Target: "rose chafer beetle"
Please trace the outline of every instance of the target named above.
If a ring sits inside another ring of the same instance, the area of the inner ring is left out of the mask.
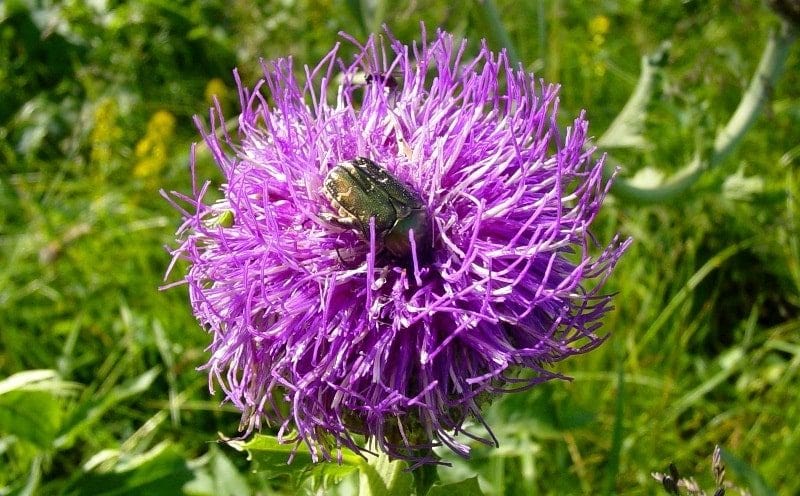
[[[431,241],[431,229],[429,217],[424,203],[419,195],[387,171],[368,158],[359,157],[340,163],[330,170],[323,183],[323,192],[338,211],[339,217],[327,215],[325,217],[343,226],[357,229],[366,239],[370,239],[370,219],[374,218],[377,241],[396,258],[407,258],[412,250],[409,234],[412,229],[415,246],[418,256],[423,256],[428,252]]]

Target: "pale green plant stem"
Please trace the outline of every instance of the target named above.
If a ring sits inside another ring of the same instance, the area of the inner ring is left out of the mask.
[[[660,185],[648,188],[636,186],[624,178],[616,178],[612,191],[618,198],[643,203],[656,203],[675,198],[684,193],[707,171],[721,162],[732,152],[755,121],[782,73],[791,47],[797,37],[797,30],[783,20],[777,33],[770,34],[755,73],[738,106],[725,126],[716,136],[713,147],[706,156],[696,151],[692,160]],[[495,38],[505,45],[510,60],[515,64],[519,61],[509,36],[502,23],[492,0],[479,0],[478,4],[483,8],[489,25]],[[644,64],[642,84],[638,84],[619,116],[629,116],[634,110],[641,111],[652,91],[642,85],[651,84],[655,78],[645,71],[652,68]],[[619,169],[625,169],[620,162],[607,155],[603,175],[608,179]],[[608,131],[613,132],[625,124],[625,119],[616,119]],[[612,141],[605,135],[597,141],[602,145],[604,140]]]
[[[783,71],[790,47],[797,38],[797,31],[784,21],[779,31],[770,35],[755,73],[737,108],[725,126],[716,136],[713,147],[705,158],[697,151],[691,161],[662,184],[651,188],[638,187],[621,178],[617,179],[612,190],[615,195],[623,199],[638,201],[644,203],[655,203],[675,198],[687,190],[707,171],[722,162],[735,148],[755,121]],[[610,177],[621,164],[611,157],[607,157],[604,172],[605,177]],[[634,97],[640,96],[638,92],[634,92]]]

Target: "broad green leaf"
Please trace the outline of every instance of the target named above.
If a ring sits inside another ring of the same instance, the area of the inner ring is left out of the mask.
[[[42,391],[14,391],[0,396],[0,432],[12,434],[45,450],[51,449],[62,420],[61,401],[51,393]]]
[[[13,435],[22,440],[27,441],[45,450],[52,448],[54,440],[62,423],[63,411],[61,407],[62,401],[60,397],[74,390],[74,385],[60,380],[58,374],[51,370],[31,370],[15,374],[0,382],[0,432]]]
[[[184,487],[184,493],[195,496],[239,496],[251,494],[246,480],[233,464],[217,446],[212,444],[209,449],[209,453],[200,460],[197,467],[193,461],[192,465],[195,470],[195,479]]]
[[[93,495],[97,496],[108,495],[121,496],[130,495],[169,496],[182,493],[184,485],[193,479],[194,475],[189,467],[183,454],[176,446],[164,443],[143,454],[122,460],[111,470],[104,472],[84,472],[73,479],[64,491],[64,495]]]
[[[442,485],[434,485],[427,494],[427,496],[483,496],[484,494],[480,488],[478,481],[478,477],[476,476],[459,482]]]
[[[316,478],[314,485],[336,483],[352,473],[364,464],[363,459],[348,451],[343,451],[341,465],[335,461],[314,463],[307,445],[281,444],[275,437],[258,434],[246,442],[236,441],[228,441],[229,445],[240,451],[247,451],[257,470],[264,471],[269,478],[286,476],[297,486],[312,476]],[[288,460],[294,451],[291,464]]]
[[[383,454],[377,457],[369,456],[369,463],[362,463],[359,481],[361,496],[405,496],[411,494],[414,480],[406,462],[400,461],[391,461],[388,456]]]

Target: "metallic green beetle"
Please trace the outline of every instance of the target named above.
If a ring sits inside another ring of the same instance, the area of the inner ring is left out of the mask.
[[[344,226],[357,229],[367,240],[370,236],[370,218],[375,218],[375,227],[377,239],[391,254],[399,258],[407,258],[411,253],[411,245],[408,232],[413,229],[415,246],[419,257],[428,252],[431,238],[429,217],[421,197],[384,169],[368,158],[359,157],[340,163],[330,170],[323,183],[324,192],[338,212],[340,217],[327,216],[325,217]]]

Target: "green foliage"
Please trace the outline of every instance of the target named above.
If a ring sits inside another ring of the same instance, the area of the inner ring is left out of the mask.
[[[42,370],[17,373],[0,382],[0,432],[13,432],[20,442],[28,443],[40,450],[47,450],[53,445],[62,423],[64,412],[61,406],[61,398],[75,388],[59,380],[57,374],[52,371]]]
[[[362,466],[363,459],[349,452],[344,452],[341,463],[329,463],[313,464],[311,454],[307,446],[281,444],[273,436],[255,435],[248,442],[229,441],[230,445],[238,450],[247,452],[256,469],[260,470],[270,478],[287,477],[293,486],[298,487],[307,480],[313,478],[311,482],[325,486],[339,482]]]
[[[183,487],[185,493],[195,496],[205,495],[216,496],[244,496],[252,492],[245,477],[223,452],[214,445],[211,445],[208,452],[201,460],[197,460],[193,463],[195,479]]]
[[[480,488],[477,477],[473,477],[462,481],[450,484],[438,485],[433,486],[427,494],[430,496],[450,496],[454,495],[467,496],[481,496],[484,494]]]
[[[401,461],[391,461],[387,455],[381,455],[375,460],[369,460],[369,463],[363,463],[360,471],[359,492],[365,496],[376,496],[380,495],[399,496],[411,494],[414,481],[406,463]]]
[[[759,473],[742,460],[726,450],[722,450],[722,458],[727,466],[734,472],[743,483],[744,487],[749,488],[752,496],[774,496],[778,493],[769,487]]]
[[[134,495],[147,494],[168,496],[180,493],[184,485],[190,482],[193,476],[184,455],[176,447],[163,444],[155,447],[149,452],[119,460],[112,469],[91,471],[77,474],[63,490],[63,494],[70,495],[90,494],[101,495]]]
[[[341,460],[314,464],[309,448],[303,444],[282,444],[274,437],[257,434],[248,441],[228,441],[229,445],[240,451],[246,451],[256,470],[260,471],[270,478],[285,478],[296,491],[304,487],[311,491],[326,490],[335,490],[335,486],[351,475],[357,474],[359,491],[360,496],[405,496],[410,494],[441,495],[453,490],[451,494],[482,495],[477,478],[446,484],[435,484],[435,480],[424,480],[427,468],[423,467],[410,471],[407,462],[392,460],[386,455],[361,457],[344,450]]]
[[[204,114],[214,92],[229,117],[236,117],[236,93],[230,71],[236,66],[249,85],[259,76],[258,57],[293,56],[298,64],[316,62],[337,40],[340,29],[361,37],[386,21],[401,40],[419,39],[419,20],[470,38],[472,52],[490,25],[479,2],[375,2],[362,0],[227,2],[221,0],[106,2],[10,0],[0,5],[0,409],[0,494],[241,494],[350,493],[403,494],[430,487],[428,494],[531,494],[652,493],[658,490],[649,473],[674,463],[709,488],[708,460],[716,443],[722,445],[729,478],[756,494],[797,494],[800,484],[790,469],[800,455],[800,146],[800,54],[796,46],[763,114],[733,154],[675,203],[641,207],[609,199],[594,232],[601,241],[619,231],[636,239],[610,282],[617,304],[605,323],[612,335],[600,349],[561,365],[559,371],[574,378],[497,399],[484,414],[500,443],[499,449],[472,442],[473,456],[468,462],[446,453],[436,482],[385,458],[364,460],[344,451],[342,462],[313,465],[304,445],[286,462],[295,447],[277,444],[270,429],[247,441],[216,446],[216,438],[237,435],[239,413],[209,394],[202,366],[208,339],[189,312],[185,287],[159,292],[179,215],[158,194],[158,189],[189,191],[188,148],[198,137],[189,117]],[[496,0],[496,14],[526,67],[563,86],[560,105],[566,118],[586,107],[595,137],[603,134],[627,101],[639,77],[640,59],[668,41],[672,44],[646,106],[638,107],[627,130],[629,147],[613,150],[628,176],[675,172],[702,150],[731,115],[749,81],[769,30],[779,22],[760,2],[623,0],[601,2]],[[199,176],[219,178],[203,147],[198,148]],[[178,279],[185,268],[178,262],[170,281]]]

